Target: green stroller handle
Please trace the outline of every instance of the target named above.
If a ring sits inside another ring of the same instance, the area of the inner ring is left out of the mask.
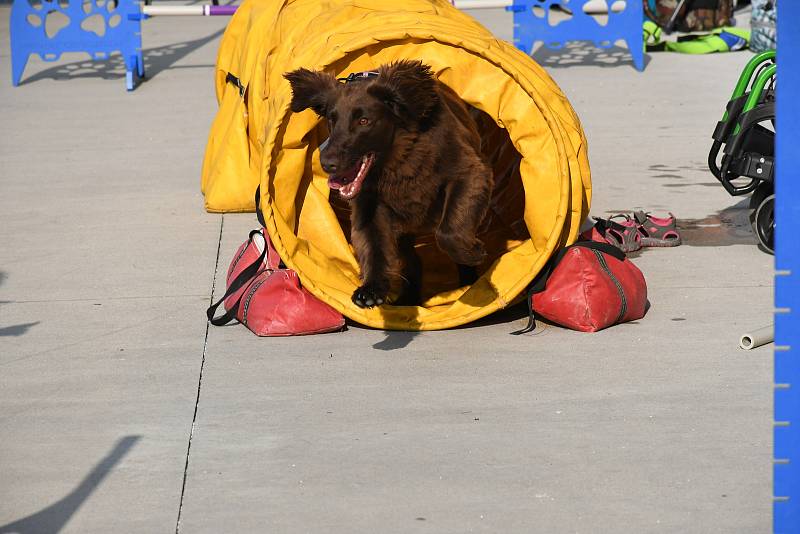
[[[755,108],[758,103],[760,102],[764,89],[769,81],[776,75],[777,65],[771,65],[762,71],[753,85],[740,115],[740,117],[749,111]],[[733,133],[734,136],[740,132],[741,124],[738,123]]]
[[[744,113],[753,109],[760,100],[764,89],[769,81],[776,75],[777,65],[771,65],[762,72],[757,79],[751,90],[748,98],[742,111]]]
[[[753,76],[757,69],[764,63],[768,61],[774,61],[776,57],[776,50],[767,50],[756,55],[750,60],[741,74],[730,100],[734,100],[745,94]],[[724,123],[728,118],[727,109],[722,120]]]

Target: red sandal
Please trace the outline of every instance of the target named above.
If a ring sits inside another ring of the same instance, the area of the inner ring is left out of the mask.
[[[595,227],[606,241],[610,243],[626,253],[638,250],[642,247],[642,237],[638,230],[637,223],[628,216],[624,214],[615,215],[608,219],[595,218],[596,222]],[[619,218],[624,219],[620,222],[611,219]]]
[[[636,211],[634,214],[634,219],[641,237],[641,245],[648,247],[671,247],[678,246],[683,242],[677,227],[676,217],[670,212],[668,218],[663,218],[655,217],[643,211]]]

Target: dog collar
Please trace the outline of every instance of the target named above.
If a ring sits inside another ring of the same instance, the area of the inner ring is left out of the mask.
[[[363,71],[365,72],[351,73],[346,77],[342,78],[338,78],[337,80],[345,84],[358,81],[362,81],[379,76],[379,73],[376,71]]]

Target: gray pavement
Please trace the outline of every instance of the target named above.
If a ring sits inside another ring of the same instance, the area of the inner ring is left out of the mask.
[[[674,212],[683,222],[686,244],[676,249],[646,250],[634,258],[647,277],[652,308],[644,319],[591,335],[548,326],[527,337],[507,335],[525,322],[516,310],[455,331],[417,333],[385,332],[352,326],[346,333],[290,339],[258,339],[240,326],[207,329],[204,312],[234,251],[256,224],[253,214],[216,215],[203,212],[198,180],[204,145],[216,107],[211,77],[222,19],[153,19],[145,24],[144,43],[150,79],[130,95],[125,92],[120,62],[92,63],[77,54],[50,65],[32,58],[21,87],[10,87],[7,5],[0,7],[0,437],[0,532],[103,532],[520,533],[769,532],[771,507],[772,347],[745,352],[736,348],[739,333],[771,322],[773,259],[758,250],[748,227],[746,204],[726,194],[704,166],[710,135],[748,52],[708,57],[652,55],[644,75],[633,70],[622,48],[601,54],[579,46],[559,55],[545,50],[535,53],[570,98],[588,134],[597,215],[636,208]],[[509,15],[485,10],[477,15],[503,39],[512,36]]]

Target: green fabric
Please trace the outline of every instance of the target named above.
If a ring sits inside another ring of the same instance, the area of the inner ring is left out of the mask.
[[[677,41],[668,41],[662,40],[662,33],[660,28],[651,21],[645,21],[643,27],[645,51],[649,52],[660,51],[668,51],[695,55],[724,52],[730,51],[729,44],[719,35],[724,32],[743,39],[749,44],[751,34],[750,30],[732,27],[726,27],[715,29],[710,34],[694,35],[689,35],[681,38]]]

